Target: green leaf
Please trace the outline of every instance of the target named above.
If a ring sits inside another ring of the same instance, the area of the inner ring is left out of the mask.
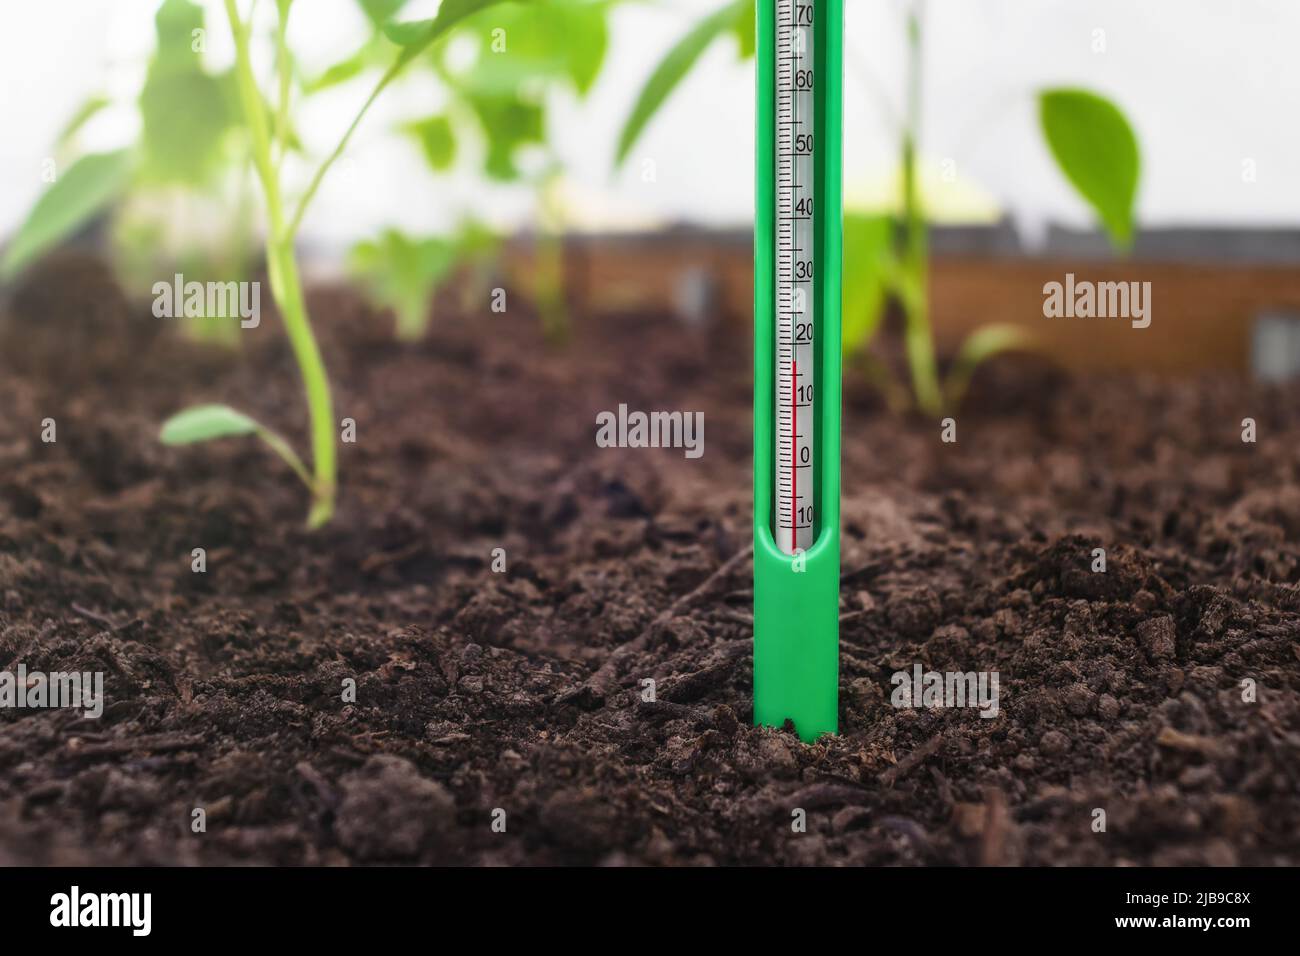
[[[550,4],[536,9],[538,16],[546,18],[553,31],[563,31],[564,39],[556,45],[564,54],[564,68],[579,95],[584,96],[590,91],[604,62],[608,46],[608,3],[577,2],[557,3],[553,0]]]
[[[601,69],[608,44],[608,15],[611,5],[603,0],[537,0],[529,4],[489,10],[473,18],[463,28],[478,37],[478,55],[471,68],[454,73],[455,86],[472,94],[513,94],[521,83],[565,79],[579,95],[586,96]]]
[[[438,285],[457,264],[461,254],[456,242],[439,237],[414,239],[396,230],[383,231],[377,240],[359,242],[349,254],[349,269],[362,286],[372,304],[380,308],[392,308],[396,317],[399,338],[416,339],[427,329],[429,302]]]
[[[516,0],[443,0],[435,17],[416,21],[384,23],[383,33],[393,42],[403,48],[396,65],[396,69],[418,56],[431,44],[443,36],[461,21],[486,8],[505,2],[516,2]]]
[[[507,0],[443,0],[436,17],[429,20],[385,24],[383,33],[402,48],[399,54],[372,91],[334,149],[318,168],[301,197],[287,227],[288,234],[295,234],[308,207],[326,173],[346,148],[353,134],[369,109],[381,93],[408,64],[431,44],[445,35],[453,27],[474,13]]]
[[[185,71],[193,69],[199,55],[194,49],[194,31],[204,28],[204,14],[202,6],[190,0],[163,0],[155,16],[154,22],[157,42],[150,65],[167,70]]]
[[[392,46],[381,36],[377,34],[346,58],[331,65],[318,75],[308,80],[304,85],[304,91],[309,94],[345,83],[361,75],[368,69],[386,66],[391,56]]]
[[[747,0],[740,7],[735,21],[732,27],[732,31],[737,40],[740,58],[745,61],[755,56],[756,42],[756,12],[754,0]]]
[[[344,83],[355,78],[371,68],[386,67],[391,61],[392,45],[383,34],[383,29],[400,11],[407,0],[357,0],[359,5],[373,29],[371,36],[349,56],[329,66],[321,73],[305,82],[304,91],[309,94]]]
[[[537,0],[526,5],[515,5],[487,10],[466,21],[457,31],[477,38],[477,55],[471,65],[453,70],[443,56],[439,65],[443,74],[456,90],[468,95],[504,95],[517,93],[522,84],[566,80],[581,97],[590,90],[602,66],[608,45],[608,15],[611,4],[605,0]]]
[[[1133,129],[1120,109],[1109,100],[1088,91],[1077,89],[1048,89],[1039,93],[1040,123],[1052,154],[1064,174],[1096,212],[1114,245],[1124,250],[1131,244],[1134,225],[1134,207],[1140,171],[1140,151]]]
[[[346,82],[362,74],[373,63],[366,47],[358,50],[346,58],[333,64],[305,84],[305,93],[314,93]]]
[[[89,120],[110,104],[110,100],[103,96],[93,96],[83,103],[81,107],[74,113],[56,139],[56,147],[61,148],[66,147]]]
[[[502,181],[511,181],[519,178],[520,172],[515,163],[515,154],[522,146],[545,143],[545,111],[543,106],[512,96],[477,96],[469,99],[469,104],[479,121],[487,140],[487,152],[483,169],[489,177]]]
[[[484,170],[493,180],[514,181],[522,175],[515,162],[519,148],[547,143],[547,108],[552,88],[568,86],[581,98],[591,89],[604,61],[608,40],[609,0],[537,0],[531,3],[486,8],[457,26],[455,35],[473,38],[476,54],[470,63],[450,63],[445,44],[435,58],[434,69],[454,96],[452,115],[464,115],[466,106],[476,120],[485,141]]]
[[[887,295],[891,277],[896,271],[896,261],[892,250],[893,224],[888,215],[849,212],[844,215],[843,234],[842,339],[844,356],[850,357],[866,348],[872,339],[884,314]]]
[[[221,79],[199,72],[191,72],[166,75],[152,71],[140,96],[144,172],[148,177],[159,181],[198,185],[205,184],[222,164],[222,142],[234,119],[228,108],[229,101]]]
[[[189,0],[165,0],[155,18],[157,44],[139,100],[142,121],[143,175],[156,181],[200,185],[208,181],[223,162],[221,147],[226,133],[235,123],[237,115],[231,103],[230,78],[204,72],[201,54],[193,49],[193,31],[203,28],[203,9]]]
[[[708,46],[719,36],[734,29],[743,10],[753,0],[734,0],[699,22],[671,48],[655,69],[640,92],[621,132],[615,158],[615,167],[621,165],[650,120],[657,112],[675,88],[687,74]]]
[[[10,243],[0,266],[0,280],[9,280],[33,260],[47,252],[93,218],[123,192],[132,174],[135,157],[128,150],[87,155],[75,162],[40,197]]]
[[[450,119],[444,115],[435,115],[422,120],[413,122],[405,125],[404,129],[415,137],[420,144],[431,167],[437,171],[444,171],[451,167],[455,158],[456,143],[454,133]]]
[[[400,10],[407,0],[358,0],[359,5],[375,29],[382,29]]]
[[[483,262],[491,259],[499,245],[500,239],[497,233],[481,221],[471,218],[462,221],[456,232],[455,241],[460,258],[475,262]]]
[[[222,438],[255,435],[284,460],[309,489],[314,489],[313,480],[299,457],[282,437],[241,412],[222,404],[205,404],[184,410],[172,416],[161,426],[159,438],[163,444],[174,446],[190,444]]]
[[[225,405],[217,404],[207,404],[189,408],[174,415],[162,425],[159,436],[162,443],[169,445],[181,445],[212,440],[217,438],[257,434],[262,427],[248,416]]]
[[[1002,352],[1014,350],[1024,350],[1032,347],[1036,340],[1026,328],[1006,323],[997,323],[984,326],[974,331],[966,338],[957,355],[950,370],[945,388],[947,399],[951,407],[955,407],[962,400],[978,366],[988,359]]]

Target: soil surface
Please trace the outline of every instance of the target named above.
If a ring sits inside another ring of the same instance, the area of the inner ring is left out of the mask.
[[[1296,864],[1300,858],[1300,394],[1222,381],[1069,380],[1029,363],[1006,361],[982,372],[949,445],[935,423],[893,414],[854,373],[846,383],[840,736],[804,746],[791,731],[751,727],[750,343],[733,325],[689,332],[661,314],[583,315],[567,348],[547,347],[518,294],[506,314],[461,314],[453,297],[440,303],[427,342],[396,343],[389,323],[344,289],[320,288],[310,297],[336,390],[336,417],[356,420],[356,443],[342,445],[338,519],[321,533],[304,532],[305,495],[292,474],[252,439],[174,450],[155,441],[159,422],[189,403],[224,400],[303,444],[305,416],[295,364],[273,314],[232,354],[186,340],[144,305],[130,305],[96,260],[65,255],[29,276],[0,317],[0,671],[103,671],[106,702],[98,720],[71,709],[0,709],[0,863],[197,864],[497,863],[806,864]],[[690,461],[677,449],[597,449],[595,415],[618,407],[704,411],[705,456]],[[999,672],[999,716],[984,720],[976,709],[895,709],[891,674],[923,669]],[[1258,442],[1242,443],[1242,418],[1256,419]],[[205,548],[206,573],[192,571],[193,548]],[[1094,548],[1106,549],[1107,571],[1092,572]],[[656,702],[642,701],[642,679],[656,680]],[[57,442],[42,441],[43,419],[54,419]]]

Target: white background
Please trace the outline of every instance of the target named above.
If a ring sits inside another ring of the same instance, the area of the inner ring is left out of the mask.
[[[1007,209],[1033,238],[1047,220],[1084,226],[1090,217],[1050,163],[1036,125],[1032,91],[1047,84],[1088,86],[1118,100],[1137,128],[1145,159],[1138,211],[1143,224],[1300,225],[1300,4],[1279,0],[929,0],[925,46],[923,153],[933,181],[945,159],[955,164],[960,183],[935,191],[932,201],[946,219],[979,218]],[[609,168],[618,129],[641,84],[670,42],[718,4],[699,0],[628,3],[616,13],[611,50],[602,77],[586,102],[563,98],[555,118],[559,149],[571,168],[567,192],[576,219],[589,228],[625,228],[675,221],[743,227],[750,222],[752,202],[752,63],[739,62],[731,40],[717,44],[648,130],[625,169],[614,175]],[[128,103],[138,89],[153,38],[153,0],[0,0],[0,237],[11,232],[42,188],[41,167],[61,126],[87,95],[107,91]],[[471,209],[503,226],[526,225],[534,206],[528,190],[484,184],[469,173],[434,179],[410,143],[391,133],[395,121],[432,112],[440,93],[433,86],[409,81],[378,105],[357,136],[339,175],[329,178],[307,222],[307,237],[332,244],[358,238],[387,223],[422,232],[440,229]],[[879,202],[890,195],[896,151],[893,118],[903,81],[902,4],[899,0],[847,0],[845,173],[849,195]],[[297,0],[291,39],[309,66],[323,66],[349,53],[365,30],[353,0]],[[299,124],[309,147],[319,155],[330,147],[366,90],[362,83],[313,100]],[[129,105],[97,117],[83,137],[87,149],[112,149],[130,142],[137,122]],[[219,2],[208,2],[210,64],[230,62],[230,47]],[[412,15],[430,13],[438,3],[420,1],[409,8]],[[1255,162],[1257,181],[1242,182],[1247,159]],[[654,161],[655,181],[642,181],[647,159]]]

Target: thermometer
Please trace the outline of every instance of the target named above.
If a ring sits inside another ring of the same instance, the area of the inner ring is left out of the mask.
[[[754,621],[754,722],[779,727],[788,719],[806,742],[837,730],[838,670],[840,378],[842,0],[758,0],[755,253]]]

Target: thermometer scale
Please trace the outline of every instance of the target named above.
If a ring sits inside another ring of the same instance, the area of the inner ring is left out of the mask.
[[[787,555],[806,549],[812,544],[815,506],[812,484],[814,361],[813,352],[817,315],[813,307],[815,243],[813,232],[816,172],[813,165],[815,72],[813,50],[815,11],[813,0],[776,0],[776,179],[774,199],[776,210],[776,347],[774,412],[777,423],[775,457],[777,503],[774,512],[774,534],[777,547]]]
[[[778,727],[790,719],[804,741],[837,731],[838,667],[840,382],[842,0],[758,0],[755,255],[755,426],[754,599],[755,603],[754,722]]]

